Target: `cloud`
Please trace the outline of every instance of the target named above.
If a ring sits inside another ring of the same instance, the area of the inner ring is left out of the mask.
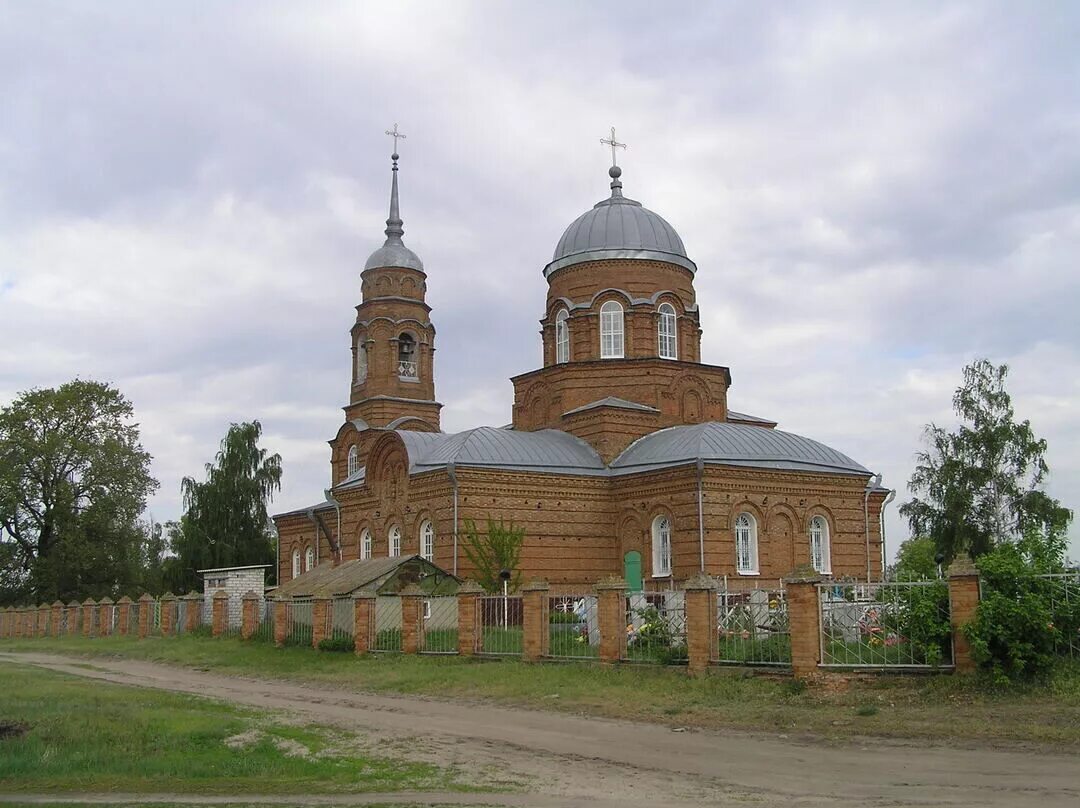
[[[1067,501],[1080,486],[1080,325],[1073,309],[1080,298],[1080,84],[1075,50],[1080,14],[1065,8],[1028,10],[1020,21],[1008,6],[914,4],[886,9],[854,3],[767,7],[703,4],[672,10],[652,4],[237,3],[218,7],[159,7],[119,2],[97,5],[11,4],[0,28],[0,297],[0,398],[79,375],[111,380],[132,397],[163,488],[153,504],[158,519],[178,514],[180,477],[201,472],[231,420],[262,419],[268,446],[285,457],[286,485],[275,506],[289,509],[318,499],[328,479],[327,448],[347,393],[349,337],[364,259],[381,243],[389,178],[385,130],[397,120],[404,132],[401,182],[407,243],[425,259],[438,343],[436,382],[448,430],[510,421],[511,376],[537,367],[545,284],[540,273],[565,225],[607,193],[606,153],[597,142],[613,123],[630,147],[623,156],[625,191],[676,225],[697,264],[705,361],[732,367],[732,407],[778,419],[783,427],[832,444],[884,475],[902,498],[924,423],[951,423],[949,403],[963,364],[978,355],[1009,362],[1016,408],[1050,444],[1051,492]],[[889,535],[907,535],[893,509]]]

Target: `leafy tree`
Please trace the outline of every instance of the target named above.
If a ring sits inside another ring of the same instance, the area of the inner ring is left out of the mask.
[[[952,433],[932,423],[926,427],[927,450],[918,453],[918,462],[908,486],[915,497],[899,509],[909,522],[913,534],[930,536],[947,561],[966,551],[976,558],[1001,543],[1018,540],[1032,526],[1047,535],[1058,535],[1071,519],[1071,512],[1040,489],[1049,470],[1045,461],[1046,441],[1036,438],[1028,421],[1016,422],[1010,397],[1005,388],[1008,365],[995,366],[986,360],[979,360],[964,368],[964,379],[953,398],[954,409],[962,424]]]
[[[0,557],[4,569],[0,579],[8,588],[0,596],[9,600],[25,596],[35,601],[104,596],[133,586],[138,581],[141,534],[136,521],[158,483],[150,476],[150,456],[141,446],[137,424],[132,423],[133,406],[119,391],[103,383],[76,379],[59,387],[26,391],[0,412]]]
[[[933,539],[927,536],[910,538],[902,543],[898,549],[896,562],[891,572],[890,578],[894,580],[910,581],[915,580],[927,580],[936,578],[938,574],[938,565],[935,557],[938,551]]]
[[[201,569],[274,563],[274,532],[266,506],[281,486],[282,468],[280,454],[269,455],[258,444],[263,429],[258,421],[232,424],[221,444],[214,463],[205,465],[206,479],[203,483],[186,476],[182,482],[185,511],[179,524],[170,527],[169,533],[175,560],[169,562],[168,582],[173,591],[186,591],[199,585],[197,570]]]
[[[516,591],[522,585],[522,575],[519,569],[520,553],[525,534],[523,528],[515,528],[512,522],[507,527],[501,519],[497,524],[490,516],[487,521],[487,530],[484,534],[479,533],[474,521],[468,518],[464,522],[466,537],[463,547],[465,554],[476,570],[477,583],[487,591],[494,593],[502,591],[502,580],[500,574],[502,570],[508,570],[512,573],[508,584],[510,591]]]

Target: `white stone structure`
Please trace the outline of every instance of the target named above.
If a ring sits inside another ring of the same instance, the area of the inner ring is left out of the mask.
[[[264,597],[266,570],[272,565],[256,565],[241,567],[206,569],[197,571],[203,576],[203,623],[209,626],[212,616],[212,600],[215,593],[223,589],[228,595],[228,625],[232,628],[239,628],[242,620],[242,596],[249,591],[255,591],[259,596],[259,613],[262,613]]]

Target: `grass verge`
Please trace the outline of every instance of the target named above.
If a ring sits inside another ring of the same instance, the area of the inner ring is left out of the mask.
[[[830,677],[827,684],[807,687],[785,676],[749,675],[738,669],[715,669],[708,676],[692,679],[682,670],[649,665],[604,666],[587,662],[528,664],[508,659],[496,662],[454,657],[328,654],[298,647],[278,649],[267,643],[181,637],[138,640],[120,638],[5,641],[0,650],[51,652],[73,655],[119,657],[184,665],[217,673],[309,682],[356,691],[423,695],[475,700],[692,727],[725,728],[812,735],[835,740],[863,736],[988,744],[1020,742],[1080,748],[1080,665],[1063,665],[1045,682],[996,690],[980,677],[895,675]]]
[[[184,794],[384,792],[406,790],[466,790],[456,772],[427,764],[368,754],[357,735],[311,725],[285,724],[269,713],[240,708],[209,699],[91,681],[39,669],[1,663],[3,686],[0,690],[0,724],[8,729],[0,734],[0,792],[160,792]]]

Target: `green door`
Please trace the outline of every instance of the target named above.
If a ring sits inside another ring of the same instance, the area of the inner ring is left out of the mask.
[[[639,552],[635,551],[630,551],[624,555],[624,578],[627,582],[629,591],[636,592],[642,591],[642,571],[641,556]]]

